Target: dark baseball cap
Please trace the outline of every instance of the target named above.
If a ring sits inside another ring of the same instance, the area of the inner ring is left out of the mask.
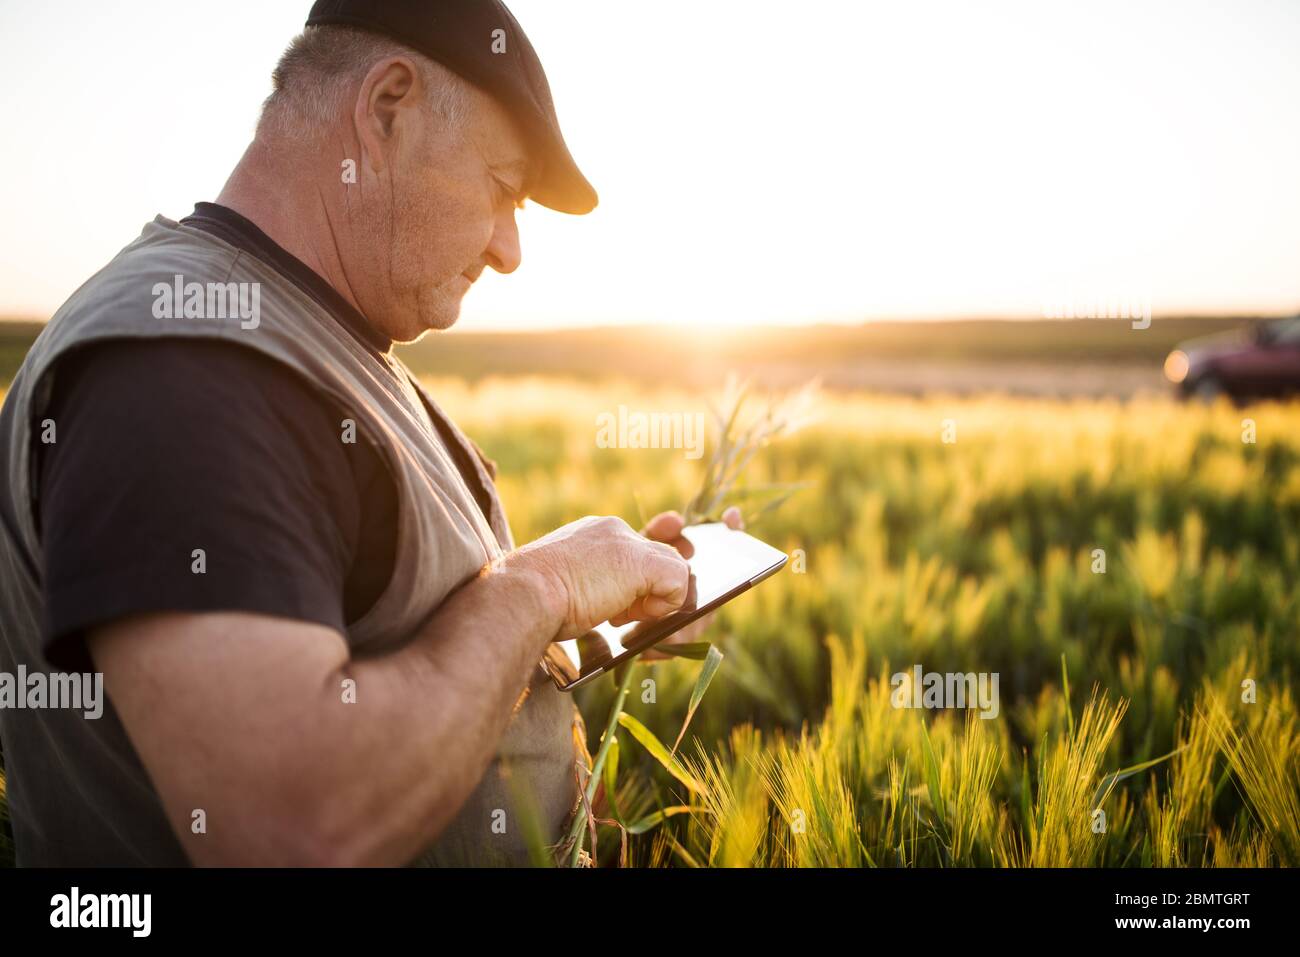
[[[518,123],[532,151],[535,165],[529,197],[541,205],[566,213],[583,214],[597,206],[597,194],[579,170],[564,141],[546,77],[537,54],[515,18],[500,0],[315,0],[305,26],[341,25],[359,28],[387,36],[431,58],[498,100]]]

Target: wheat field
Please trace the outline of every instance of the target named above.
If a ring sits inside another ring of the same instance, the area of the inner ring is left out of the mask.
[[[1300,742],[1293,682],[1300,662],[1300,405],[1192,406],[1163,399],[1060,401],[990,398],[907,398],[844,394],[822,397],[819,422],[756,458],[748,483],[811,482],[753,530],[785,550],[807,556],[802,573],[790,568],[722,610],[710,637],[726,655],[670,768],[621,730],[615,775],[606,775],[592,814],[628,828],[628,863],[696,866],[1185,865],[1294,865],[1300,862]],[[431,383],[436,397],[500,464],[499,486],[521,543],[584,513],[613,513],[632,521],[687,502],[702,468],[679,450],[597,448],[594,417],[618,403],[659,411],[703,408],[699,394],[532,380],[493,380],[471,387],[451,379]],[[927,671],[999,673],[1001,712],[993,721],[959,710],[908,710],[892,707],[890,676],[920,665]],[[623,709],[668,747],[681,728],[699,662],[640,665]],[[614,696],[614,679],[605,679],[580,697],[594,750]],[[617,863],[623,841],[617,825],[598,827],[598,858]],[[655,680],[654,704],[639,691],[647,675]]]
[[[707,637],[725,656],[672,756],[702,663],[685,659],[635,666],[594,798],[598,863],[650,866],[1293,866],[1300,863],[1300,737],[1294,683],[1300,661],[1300,405],[1183,405],[1162,398],[1067,401],[1001,398],[911,398],[839,392],[821,397],[817,422],[755,456],[746,483],[809,483],[751,530],[801,559],[721,611]],[[631,522],[687,504],[703,465],[677,449],[600,448],[596,417],[621,405],[648,410],[703,410],[703,395],[615,381],[429,379],[432,394],[499,465],[498,486],[520,543],[585,514],[617,514]],[[928,672],[997,674],[1001,706],[990,720],[972,710],[895,708],[891,676],[918,666]],[[609,721],[617,686],[610,676],[578,692],[593,751]]]

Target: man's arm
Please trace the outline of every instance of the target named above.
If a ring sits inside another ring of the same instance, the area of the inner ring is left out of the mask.
[[[343,637],[327,627],[245,613],[159,614],[136,616],[93,631],[87,639],[96,668],[188,854],[198,864],[397,865],[413,859],[452,819],[487,767],[519,694],[549,640],[576,635],[625,609],[635,618],[659,617],[685,600],[689,568],[672,547],[646,540],[617,519],[588,517],[504,557],[452,594],[418,637],[395,653],[351,661]],[[190,825],[196,810],[204,810],[206,833],[194,834]],[[355,679],[355,703],[344,703],[344,681]]]

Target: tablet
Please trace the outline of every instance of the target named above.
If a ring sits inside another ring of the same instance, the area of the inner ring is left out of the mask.
[[[682,607],[656,620],[615,626],[605,622],[579,638],[550,644],[542,664],[560,691],[571,691],[634,657],[688,624],[720,606],[776,572],[788,561],[788,555],[746,533],[719,522],[686,527],[682,533],[694,546],[694,554],[688,561],[691,570],[689,596]]]

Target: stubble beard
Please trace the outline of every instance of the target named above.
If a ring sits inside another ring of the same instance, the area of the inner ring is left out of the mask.
[[[390,279],[396,300],[403,314],[405,327],[409,328],[414,339],[429,331],[449,329],[459,318],[463,290],[459,288],[459,275],[432,285],[427,278],[428,269],[427,252],[438,243],[438,237],[447,235],[443,216],[427,201],[421,200],[404,204],[394,211],[395,228],[391,230]]]

